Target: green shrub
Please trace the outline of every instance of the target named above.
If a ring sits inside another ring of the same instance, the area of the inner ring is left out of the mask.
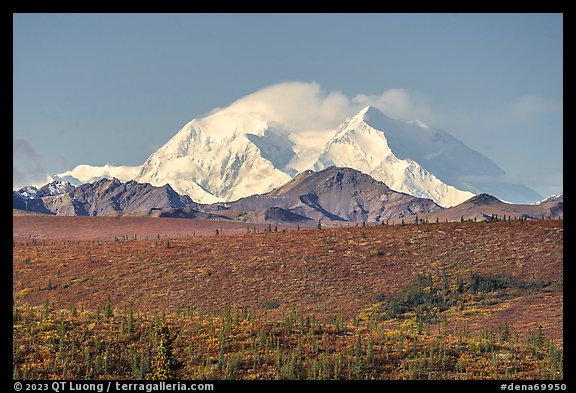
[[[280,302],[276,300],[272,299],[267,299],[262,302],[262,308],[267,309],[275,309],[279,307],[280,307]]]

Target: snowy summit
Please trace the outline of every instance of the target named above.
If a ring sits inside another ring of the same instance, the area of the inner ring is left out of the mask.
[[[460,175],[489,175],[503,172],[496,165],[479,153],[469,148],[446,132],[434,128],[421,121],[405,122],[389,118],[375,108],[368,106],[346,119],[335,129],[319,131],[298,130],[286,121],[281,124],[254,110],[238,110],[237,106],[231,105],[207,116],[190,121],[141,165],[132,167],[106,165],[102,167],[80,165],[70,171],[58,174],[55,178],[78,184],[114,177],[122,181],[133,180],[159,186],[169,184],[175,191],[201,203],[232,201],[246,196],[265,193],[287,182],[297,174],[310,169],[317,171],[331,166],[348,167],[359,170],[386,184],[392,189],[419,197],[430,198],[443,207],[455,206],[476,194],[453,185]]]

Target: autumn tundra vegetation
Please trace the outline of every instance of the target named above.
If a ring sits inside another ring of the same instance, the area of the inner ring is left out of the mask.
[[[366,225],[339,228],[320,223],[312,228],[281,227],[277,230],[206,232],[204,236],[143,237],[137,233],[111,236],[109,240],[69,240],[40,231],[33,237],[13,237],[13,377],[20,379],[319,379],[323,380],[394,379],[563,379],[563,221],[542,220]]]

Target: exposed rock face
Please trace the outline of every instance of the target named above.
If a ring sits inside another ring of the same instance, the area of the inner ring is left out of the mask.
[[[557,195],[531,205],[506,203],[488,194],[479,194],[456,206],[448,209],[442,208],[431,199],[415,197],[392,189],[385,184],[355,169],[338,167],[330,167],[317,172],[306,170],[283,185],[267,193],[243,198],[232,202],[203,205],[193,202],[188,196],[178,195],[169,184],[159,187],[133,181],[123,183],[116,179],[102,179],[94,183],[75,186],[61,182],[53,182],[41,188],[27,187],[13,193],[13,209],[39,213],[71,216],[142,215],[159,217],[201,218],[206,219],[277,223],[297,223],[312,225],[318,220],[357,222],[364,221],[368,222],[394,220],[417,215],[434,219],[453,221],[462,217],[489,220],[494,216],[521,217],[531,219],[558,218],[563,216],[563,195]]]
[[[41,198],[28,198],[22,195],[21,191],[13,191],[13,209],[35,212],[39,213],[52,214],[46,207],[43,202]]]
[[[76,187],[69,185],[59,188],[59,192],[55,191],[55,186],[50,190],[51,183],[38,190],[28,187],[17,192],[13,192],[13,208],[42,212],[46,212],[58,215],[78,216],[113,215],[120,213],[131,212],[156,208],[180,208],[197,205],[187,196],[182,196],[178,194],[168,185],[157,187],[132,181],[123,183],[116,179],[102,179],[92,184],[83,184]]]
[[[371,177],[356,170],[348,168],[331,167],[318,172],[306,171],[298,175],[292,180],[280,187],[268,193],[244,198],[234,202],[206,205],[202,209],[208,211],[227,209],[246,211],[257,211],[274,207],[311,219],[326,219],[336,221],[380,221],[441,210],[443,209],[430,199],[414,197],[410,195],[394,191],[383,183],[375,180]]]

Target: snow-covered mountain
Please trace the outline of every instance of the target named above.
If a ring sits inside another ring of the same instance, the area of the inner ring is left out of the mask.
[[[52,176],[53,179],[63,181],[75,185],[86,183],[92,183],[102,179],[108,179],[115,178],[123,182],[133,180],[139,173],[142,166],[116,166],[108,164],[101,166],[94,166],[82,164],[75,167],[74,169]]]
[[[164,145],[151,155],[143,165],[135,180],[139,182],[146,182],[156,185],[169,183],[176,192],[189,195],[193,200],[203,203],[209,203],[234,200],[249,195],[266,192],[290,180],[291,176],[283,171],[282,161],[286,155],[290,155],[290,141],[287,137],[287,131],[281,129],[279,125],[271,124],[257,114],[240,114],[223,111],[204,118],[192,120]]]
[[[44,197],[51,197],[56,196],[67,193],[74,190],[74,186],[68,182],[60,181],[54,181],[45,185],[40,188],[33,186],[27,186],[23,188],[18,191],[21,196],[25,199],[30,199],[28,200],[36,199]]]
[[[555,194],[536,202],[532,203],[532,205],[541,205],[546,203],[551,202],[557,201],[562,199],[563,202],[563,194]]]
[[[122,181],[133,180],[159,186],[169,184],[178,193],[190,196],[195,202],[206,203],[232,201],[246,196],[265,193],[287,182],[297,174],[309,169],[320,170],[333,165],[356,169],[386,184],[392,189],[423,198],[430,198],[443,207],[453,206],[472,197],[475,193],[456,187],[454,183],[466,176],[487,176],[504,173],[497,165],[479,153],[469,148],[446,132],[434,128],[421,121],[403,122],[389,118],[375,108],[367,107],[347,119],[336,128],[328,130],[296,130],[289,124],[278,124],[257,111],[238,111],[233,105],[217,111],[205,117],[192,120],[166,143],[149,157],[143,165],[130,167],[108,165],[101,167],[82,165],[55,177],[75,183],[92,182],[99,179],[115,177]]]
[[[415,144],[424,139],[418,135],[418,131],[422,129],[422,123],[418,122],[413,125],[392,120],[386,117],[374,108],[366,107],[356,115],[348,119],[339,127],[335,136],[326,145],[314,166],[315,171],[333,165],[344,167],[350,167],[361,171],[384,183],[394,190],[404,192],[419,197],[432,199],[442,206],[447,207],[456,205],[472,197],[473,193],[463,191],[442,182],[433,174],[424,168],[407,153],[405,159],[400,159],[391,148],[387,135],[387,129],[410,131],[415,127],[417,132],[406,132],[414,139]],[[407,150],[403,145],[399,145],[399,149]]]
[[[306,169],[320,170],[330,166],[350,167],[361,171],[387,184],[393,189],[421,197],[430,198],[443,206],[453,206],[475,195],[445,184],[413,160],[397,158],[388,145],[385,133],[368,125],[365,121],[366,116],[375,112],[374,108],[366,107],[335,130],[324,133],[324,144],[311,143],[311,139],[318,141],[320,137],[291,131],[288,127],[270,122],[257,113],[236,113],[224,110],[202,119],[193,120],[189,123],[145,162],[136,180],[157,185],[169,182],[176,191],[189,195],[192,199],[204,203],[235,200],[249,195],[265,193],[290,180],[293,175]]]

